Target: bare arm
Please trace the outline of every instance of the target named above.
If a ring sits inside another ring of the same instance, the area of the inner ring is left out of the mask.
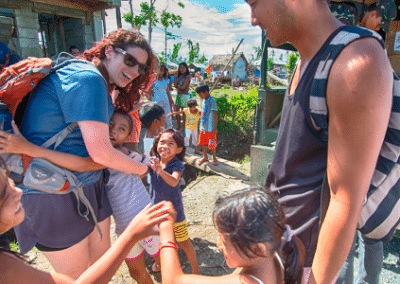
[[[151,207],[148,207],[140,212],[130,223],[126,229],[107,252],[97,261],[84,272],[76,281],[64,275],[57,273],[52,273],[41,271],[28,265],[15,257],[5,253],[0,253],[0,260],[3,270],[0,281],[2,283],[18,284],[21,283],[31,284],[36,283],[53,283],[57,284],[66,283],[108,283],[119,267],[135,243],[146,236],[158,234],[155,230],[156,225],[166,219],[173,207],[170,202],[162,202]]]
[[[161,264],[162,270],[161,268],[162,283],[167,284],[185,284],[189,283],[194,284],[201,284],[205,283],[210,284],[242,284],[255,283],[254,279],[250,279],[248,275],[237,274],[215,277],[190,274],[184,274],[181,268],[180,262],[177,251],[173,248],[169,247],[165,247],[160,250]],[[174,229],[174,224],[172,219],[171,219],[160,224],[160,242],[161,246],[165,242],[175,242]]]
[[[169,102],[171,107],[171,112],[172,110],[172,106],[173,108],[174,103],[170,90],[171,87],[170,84],[168,84],[166,90]]]
[[[176,111],[174,112],[173,112],[167,115],[167,117],[174,116],[172,115],[177,115],[184,114],[184,111]]]
[[[85,145],[90,156],[95,162],[109,168],[127,173],[130,173],[142,175],[147,171],[147,166],[133,160],[114,148],[111,144],[109,137],[109,127],[106,123],[94,121],[80,121],[78,124],[81,130]]]
[[[368,189],[387,127],[392,100],[391,95],[393,75],[387,58],[378,42],[373,39],[363,39],[350,44],[341,54],[336,61],[331,71],[327,92],[327,102],[329,110],[329,134],[327,175],[331,193],[331,200],[319,235],[317,249],[312,267],[314,278],[310,280],[319,283],[331,283],[339,271],[350,249],[360,215],[364,199]]]
[[[143,105],[147,103],[148,102],[142,101],[140,102],[139,102],[133,105],[133,108],[131,112],[130,113],[138,111],[142,108]]]
[[[213,111],[214,119],[214,124],[215,122],[213,132],[216,133],[218,132],[218,127],[217,129],[218,123],[218,111]]]
[[[175,77],[174,86],[177,90],[178,88],[178,76]]]
[[[154,171],[160,175],[167,184],[173,187],[177,186],[179,184],[180,176],[181,178],[181,173],[177,172],[176,171],[171,174],[170,174],[163,170],[159,162],[159,159],[157,158],[151,163],[152,162],[148,162],[149,167],[151,167]]]
[[[190,84],[190,79],[185,79],[185,80],[182,86],[178,87],[178,90],[182,91],[188,88]]]
[[[10,134],[2,131],[0,131],[0,154],[7,153],[25,154],[34,158],[42,158],[60,167],[73,171],[79,172],[92,171],[106,168],[105,167],[96,163],[89,157],[82,157],[71,154],[48,149],[34,144],[30,142],[23,137],[15,123],[13,121],[12,125],[14,134]]]
[[[7,66],[8,66],[10,59],[10,54],[5,54],[5,61],[4,65]]]

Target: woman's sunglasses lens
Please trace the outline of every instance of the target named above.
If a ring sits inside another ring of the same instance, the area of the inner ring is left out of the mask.
[[[129,67],[133,67],[139,64],[138,71],[141,75],[143,75],[147,73],[147,66],[143,64],[140,64],[136,59],[136,58],[128,53],[125,53],[124,58],[124,63]]]
[[[127,65],[129,67],[133,67],[138,64],[137,60],[133,56],[128,53],[125,53],[124,57],[124,61],[125,65]]]

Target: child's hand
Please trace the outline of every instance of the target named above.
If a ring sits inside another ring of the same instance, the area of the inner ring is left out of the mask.
[[[148,166],[157,173],[158,173],[159,175],[162,170],[161,163],[160,165],[159,158],[154,158],[156,159],[151,159],[153,160],[148,161]]]
[[[169,117],[170,117],[174,115],[173,113],[170,113],[166,116]]]
[[[150,204],[132,219],[129,225],[125,230],[129,233],[134,233],[138,234],[139,239],[147,237],[151,235],[155,235],[159,234],[158,226],[154,226],[164,221],[171,219],[175,211],[171,202],[163,201],[152,206]]]
[[[20,132],[17,126],[13,120],[12,122],[13,134],[2,131],[0,131],[0,154],[6,153],[25,154],[29,155],[30,153],[30,148],[32,145]]]

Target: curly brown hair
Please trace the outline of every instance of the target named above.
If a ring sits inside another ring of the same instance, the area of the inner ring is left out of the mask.
[[[108,83],[108,88],[110,93],[113,89],[117,89],[120,92],[115,102],[115,108],[116,110],[120,109],[128,113],[133,109],[133,105],[139,101],[140,97],[140,91],[146,90],[152,82],[152,75],[155,71],[157,67],[158,61],[157,57],[144,37],[139,31],[135,30],[118,29],[118,30],[112,32],[94,45],[92,48],[83,52],[82,58],[92,62],[100,71]],[[149,70],[146,74],[137,76],[130,84],[123,88],[113,85],[109,84],[109,76],[103,62],[106,57],[105,51],[108,46],[118,47],[124,50],[129,47],[139,47],[146,51],[148,55],[148,58],[146,64]]]

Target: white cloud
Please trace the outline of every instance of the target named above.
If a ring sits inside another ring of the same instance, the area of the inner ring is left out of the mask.
[[[180,54],[183,58],[188,57],[188,49],[187,42],[190,38],[194,43],[200,42],[200,54],[205,54],[210,60],[213,55],[230,53],[232,49],[236,48],[241,38],[244,38],[244,42],[237,52],[243,52],[249,60],[254,51],[253,47],[261,45],[261,32],[260,28],[251,26],[250,21],[250,9],[248,4],[242,3],[233,5],[233,9],[225,13],[221,13],[215,8],[200,4],[196,2],[185,0],[180,1],[185,4],[185,8],[178,7],[176,0],[157,0],[155,3],[155,9],[160,12],[167,7],[167,11],[180,15],[182,18],[182,28],[172,28],[167,30],[178,37],[174,40],[168,40],[168,52],[172,49],[173,45],[182,41],[182,46],[180,50]],[[164,34],[162,26],[160,24],[152,31],[152,47],[155,52],[159,54],[164,50]],[[115,10],[107,10],[106,25],[107,23],[107,32],[117,29]],[[130,11],[128,1],[122,1],[121,15]],[[144,1],[133,1],[133,6],[134,14],[140,13],[140,3]],[[140,31],[148,38],[148,26],[143,26]],[[122,24],[123,28],[130,28],[130,25],[122,20]]]

